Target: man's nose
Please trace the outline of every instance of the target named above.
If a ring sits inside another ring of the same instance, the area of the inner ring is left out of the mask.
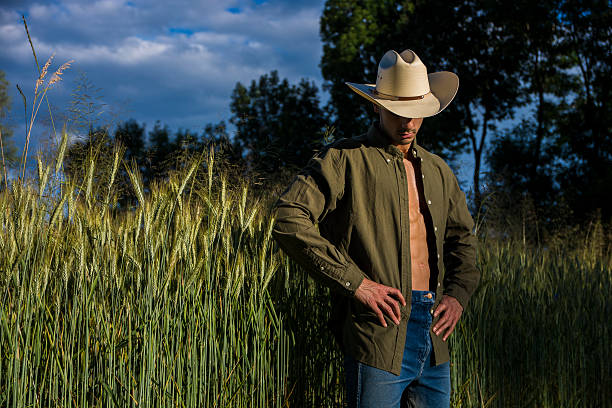
[[[410,124],[410,122],[414,119],[412,118],[407,118],[403,117],[402,120],[402,125],[406,125]]]

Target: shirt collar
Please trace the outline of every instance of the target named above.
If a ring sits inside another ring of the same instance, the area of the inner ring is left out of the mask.
[[[378,121],[374,121],[370,127],[367,133],[367,138],[371,145],[378,147],[382,149],[389,154],[403,159],[404,155],[402,151],[394,145],[392,144],[390,139],[384,132],[380,130]],[[411,144],[411,148],[410,150],[413,157],[415,158],[419,157],[419,149],[416,138],[415,138]]]

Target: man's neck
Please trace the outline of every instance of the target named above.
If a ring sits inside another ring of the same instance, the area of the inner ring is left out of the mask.
[[[410,150],[412,146],[412,142],[410,145],[400,144],[392,144],[395,146],[403,153],[404,159],[408,159],[410,156],[409,157]]]

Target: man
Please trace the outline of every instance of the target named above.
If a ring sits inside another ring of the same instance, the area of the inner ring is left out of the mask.
[[[450,402],[449,352],[446,341],[456,325],[479,281],[479,274],[475,266],[476,239],[472,231],[473,224],[465,199],[451,170],[442,159],[417,145],[416,137],[424,118],[440,113],[453,100],[458,88],[458,76],[449,72],[427,73],[426,67],[412,50],[405,50],[400,54],[389,50],[380,61],[375,85],[346,83],[352,90],[372,103],[380,119],[365,135],[336,141],[314,156],[277,201],[273,235],[283,250],[311,274],[332,288],[334,308],[332,312],[335,332],[345,354],[345,366],[349,407],[399,407],[402,400],[423,407],[448,407]]]

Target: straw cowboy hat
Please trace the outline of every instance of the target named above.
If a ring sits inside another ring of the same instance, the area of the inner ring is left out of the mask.
[[[407,49],[399,54],[393,50],[386,52],[379,63],[376,84],[366,84],[346,83],[352,90],[361,96],[401,117],[420,118],[433,116],[445,109],[456,95],[459,83],[458,75],[445,71],[428,74],[425,66],[412,50]]]

